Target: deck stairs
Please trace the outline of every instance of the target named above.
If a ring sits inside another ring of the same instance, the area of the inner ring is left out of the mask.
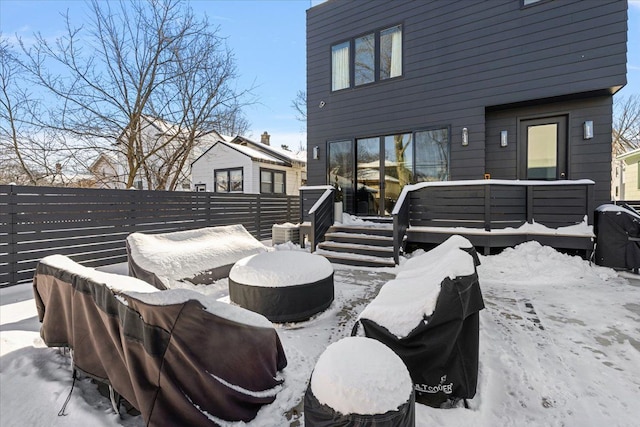
[[[324,240],[317,245],[316,253],[323,256],[333,263],[355,266],[374,267],[395,267],[393,256],[393,228],[391,219],[373,217],[375,218],[361,218],[362,222],[343,224],[336,223],[325,233]]]

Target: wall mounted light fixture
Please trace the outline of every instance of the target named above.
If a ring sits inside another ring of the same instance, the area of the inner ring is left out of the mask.
[[[468,130],[465,126],[463,129],[462,127],[462,146],[467,146],[469,142],[468,137]]]
[[[317,146],[314,146],[312,152],[313,158],[314,160],[318,160],[319,158],[319,146],[315,145]]]
[[[506,147],[508,144],[508,131],[506,130],[502,130],[500,136],[500,146],[502,147]]]
[[[593,121],[589,120],[590,121],[585,121],[583,125],[583,137],[585,140],[588,139],[592,139],[594,136],[594,132]]]

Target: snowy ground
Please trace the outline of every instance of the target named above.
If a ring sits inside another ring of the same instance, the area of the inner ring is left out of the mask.
[[[620,275],[612,270],[593,266],[582,260],[531,242],[494,256],[481,257],[482,264],[478,270],[486,308],[481,313],[479,385],[476,397],[470,401],[470,408],[436,409],[416,404],[416,426],[637,426],[640,413],[640,280]],[[39,325],[30,286],[23,285],[0,290],[0,426],[143,426],[141,417],[126,415],[119,417],[111,411],[108,400],[98,393],[96,386],[87,379],[78,382],[63,417],[57,415],[72,387],[69,357],[57,349],[45,348],[39,336]],[[283,374],[285,385],[274,403],[263,408],[253,422],[231,425],[262,426],[303,425],[301,400],[315,362],[328,344],[349,335],[356,316],[384,283],[394,277],[393,270],[384,271],[335,267],[336,299],[328,310],[307,322],[277,326],[289,363]],[[207,288],[207,292],[226,298],[226,282]]]

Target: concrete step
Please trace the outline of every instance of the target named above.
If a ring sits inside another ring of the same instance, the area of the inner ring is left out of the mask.
[[[393,237],[366,234],[342,232],[331,232],[325,234],[325,241],[344,243],[365,245],[374,246],[393,246]]]
[[[368,256],[350,253],[343,253],[318,249],[315,253],[323,256],[333,263],[346,265],[378,268],[389,267],[395,267],[395,263],[393,257],[385,258],[374,256]]]
[[[317,248],[332,252],[349,253],[386,258],[393,258],[393,248],[385,246],[376,246],[361,244],[343,243],[332,241],[324,241],[319,244]]]

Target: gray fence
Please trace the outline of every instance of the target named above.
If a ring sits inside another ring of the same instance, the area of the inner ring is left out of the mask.
[[[126,261],[125,239],[131,232],[166,232],[221,225],[242,224],[255,238],[270,239],[272,224],[287,222],[298,222],[300,217],[300,198],[295,196],[288,196],[245,194],[225,194],[202,192],[178,192],[131,190],[116,190],[15,186],[0,186],[0,288],[31,281],[37,263],[42,257],[54,254],[63,254],[86,266],[95,267]]]

